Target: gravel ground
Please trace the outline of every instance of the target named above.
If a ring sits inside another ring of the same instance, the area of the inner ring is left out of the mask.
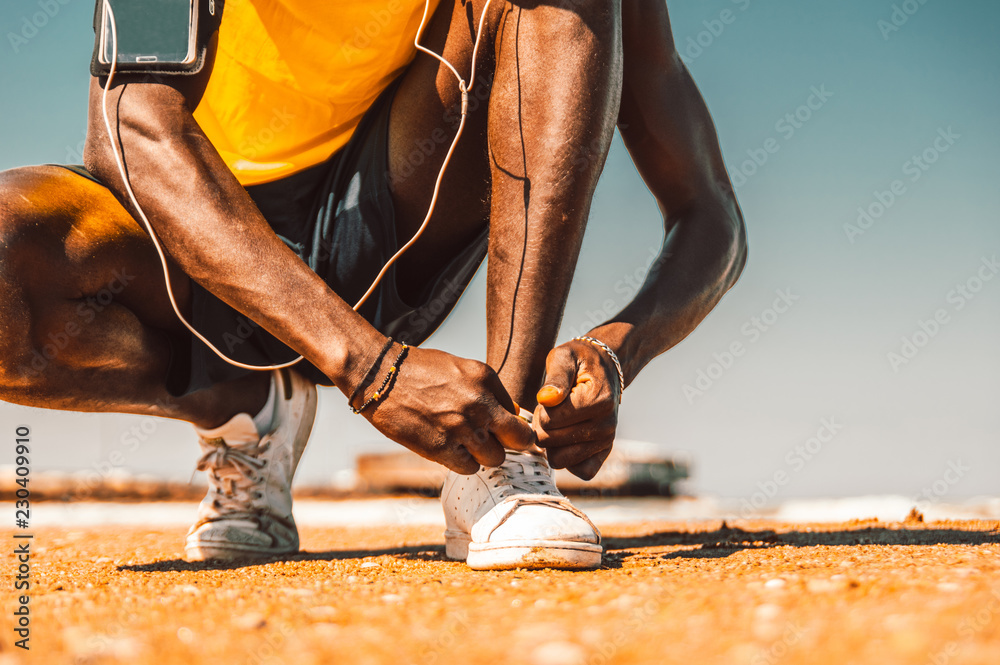
[[[444,558],[440,528],[429,526],[302,528],[303,553],[289,559],[241,566],[207,566],[178,560],[184,530],[118,526],[39,529],[33,539],[30,653],[15,649],[10,623],[15,608],[13,544],[3,559],[0,665],[11,663],[324,664],[523,663],[527,665],[690,664],[894,663],[932,665],[1000,662],[1000,521],[919,522],[915,519],[904,523],[868,521],[814,525],[763,521],[654,522],[605,528],[605,567],[594,572],[524,571],[477,573]]]

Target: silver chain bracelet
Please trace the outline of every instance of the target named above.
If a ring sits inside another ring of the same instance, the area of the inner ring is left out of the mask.
[[[621,364],[615,352],[605,343],[595,338],[587,336],[574,337],[574,340],[584,341],[594,345],[603,350],[609,355],[615,365],[620,383],[619,402],[622,400],[624,389],[624,376]]]

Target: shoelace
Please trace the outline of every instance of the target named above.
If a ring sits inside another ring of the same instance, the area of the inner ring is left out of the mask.
[[[491,470],[487,478],[494,482],[494,486],[500,490],[498,498],[503,499],[516,494],[525,494],[562,497],[561,493],[557,489],[552,479],[551,470],[544,458],[527,453],[508,452],[505,462],[501,466]]]
[[[559,509],[586,522],[599,537],[600,532],[588,516],[571,503],[568,499],[559,492],[552,478],[551,468],[544,458],[528,453],[517,453],[508,451],[506,460],[500,467],[493,469],[487,477],[499,489],[498,498],[502,501],[513,496],[514,506],[508,510],[494,527],[491,533],[507,522],[520,506],[531,505],[542,505]]]
[[[246,512],[246,508],[264,495],[256,489],[262,480],[256,473],[266,465],[268,461],[257,458],[270,447],[270,438],[264,437],[256,445],[239,448],[231,447],[222,439],[213,439],[205,442],[214,447],[199,459],[196,469],[207,472],[211,489],[214,496],[213,504],[221,513]]]

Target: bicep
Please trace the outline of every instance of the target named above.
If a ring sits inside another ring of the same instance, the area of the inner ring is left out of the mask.
[[[96,174],[110,164],[111,155],[105,120],[105,107],[108,122],[118,141],[130,131],[154,132],[162,136],[187,132],[193,122],[192,115],[200,102],[212,73],[218,42],[218,30],[222,15],[223,0],[215,1],[215,16],[209,13],[207,0],[197,0],[200,4],[198,48],[206,50],[201,68],[195,73],[186,74],[168,73],[136,73],[116,72],[107,90],[108,76],[91,76],[88,106],[89,117],[85,160],[89,169]],[[95,51],[99,41],[95,34]],[[97,0],[99,8],[104,0]]]

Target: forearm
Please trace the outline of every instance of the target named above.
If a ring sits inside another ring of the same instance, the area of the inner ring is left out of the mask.
[[[717,201],[705,201],[702,207],[696,206],[674,224],[636,297],[614,318],[591,331],[590,335],[610,345],[620,357],[627,386],[650,361],[679,343],[694,330],[736,282],[746,261],[746,247],[739,210],[734,201],[727,205]]]
[[[127,97],[119,104],[109,98],[109,107],[123,108],[121,118],[110,116],[124,150],[130,182],[137,199],[168,255],[180,270],[310,360],[339,385],[351,384],[371,347],[377,352],[382,337],[345,303],[278,238],[182,104],[160,103],[155,113]],[[88,167],[139,220],[129,201],[100,113],[92,107],[86,159]]]
[[[594,191],[614,129],[620,94],[621,61],[618,11],[611,5],[582,2],[574,13],[547,6],[512,10],[501,42],[489,113],[489,138],[493,167],[490,252],[488,280],[488,363],[496,369],[509,392],[521,406],[533,409],[544,371],[546,356],[555,344],[563,309],[573,276]]]

